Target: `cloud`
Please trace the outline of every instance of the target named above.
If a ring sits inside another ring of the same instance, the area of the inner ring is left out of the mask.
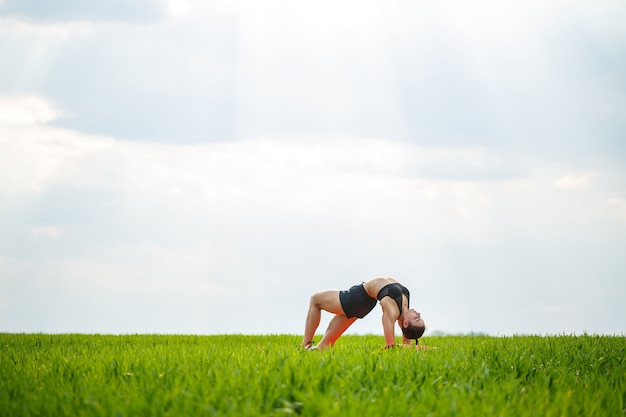
[[[36,239],[45,238],[57,238],[63,235],[63,228],[58,226],[50,225],[38,225],[36,226],[31,226],[29,231],[31,236]]]
[[[505,5],[494,2],[476,4],[447,1],[435,3],[381,2],[346,3],[328,16],[324,7],[310,10],[279,2],[271,14],[247,4],[241,9],[239,59],[242,68],[236,81],[242,99],[237,102],[236,120],[246,121],[236,127],[240,136],[307,131],[323,133],[349,132],[354,135],[392,138],[425,146],[482,146],[532,154],[594,167],[607,148],[617,157],[625,152],[614,134],[624,129],[625,96],[619,93],[623,78],[617,68],[623,68],[626,62],[618,57],[594,52],[600,50],[612,51],[625,37],[615,16],[624,14],[616,2],[604,2],[591,10],[582,4],[570,7],[558,2]],[[605,22],[614,30],[610,32],[600,22]],[[603,69],[601,74],[589,64]],[[593,47],[581,47],[584,41]]]
[[[97,228],[105,245],[116,245],[125,239],[142,243],[142,234],[160,239],[180,239],[175,229],[186,230],[191,237],[213,229],[213,235],[226,237],[230,234],[262,233],[275,222],[281,234],[280,218],[303,225],[329,221],[328,227],[337,227],[349,236],[360,233],[382,239],[390,228],[400,241],[454,239],[469,242],[494,241],[509,233],[547,240],[571,234],[570,228],[582,219],[614,220],[605,197],[589,180],[590,173],[529,165],[529,161],[479,147],[436,148],[372,138],[348,136],[267,136],[232,142],[182,146],[124,142],[109,138],[86,135],[50,126],[34,124],[29,127],[4,126],[2,130],[3,166],[14,174],[3,184],[0,195],[18,197],[48,208],[35,220],[65,228],[67,237],[75,233],[87,240],[88,234],[79,233],[81,221],[90,224],[100,217],[102,226]],[[568,194],[553,194],[554,186],[568,188],[576,192]],[[18,100],[5,105],[17,108],[25,102]],[[239,224],[237,232],[228,231],[229,226]]]
[[[554,184],[555,187],[568,189],[583,188],[589,186],[592,180],[594,175],[591,173],[587,173],[585,174],[568,174],[556,180]]]
[[[149,22],[163,17],[167,12],[167,2],[163,0],[139,0],[131,2],[120,0],[92,0],[87,2],[78,0],[66,0],[56,1],[52,4],[42,3],[36,0],[4,0],[0,5],[0,15],[13,16],[29,20],[48,22],[55,22],[77,20],[92,20],[99,21],[108,20],[142,22]]]
[[[173,141],[198,142],[221,140],[231,137],[234,68],[236,32],[224,15],[206,13],[206,17],[188,21],[165,21],[146,26],[103,22],[55,22],[35,24],[12,19],[4,19],[0,31],[4,40],[0,55],[5,63],[0,70],[0,89],[7,94],[18,95],[33,91],[52,100],[67,111],[67,116],[56,121],[56,125],[89,133],[113,136],[124,139]]]
[[[608,197],[607,202],[617,210],[621,215],[623,219],[626,219],[626,198],[621,196],[617,196],[613,195],[615,196]]]
[[[176,17],[180,17],[186,14],[191,10],[191,6],[188,1],[184,0],[168,0],[168,7],[171,13]]]
[[[37,123],[45,123],[57,119],[63,114],[53,107],[46,101],[38,97],[30,96],[20,96],[13,98],[0,97],[0,125],[31,125]]]
[[[134,294],[145,292],[162,295],[175,293],[185,295],[194,294],[209,299],[240,295],[241,289],[231,283],[223,282],[211,277],[211,268],[206,257],[201,257],[196,254],[190,254],[185,251],[149,245],[137,246],[126,246],[106,248],[104,253],[96,258],[68,258],[55,262],[48,262],[50,268],[62,271],[68,281],[87,286],[92,286],[122,294]]]
[[[6,91],[30,91],[49,98],[73,116],[57,120],[57,126],[121,139],[158,141],[166,143],[204,143],[269,135],[345,135],[386,138],[432,147],[477,146],[547,156],[594,169],[608,148],[616,163],[624,151],[619,140],[624,129],[623,60],[615,52],[626,37],[619,25],[620,7],[614,2],[566,5],[559,1],[504,6],[495,2],[480,3],[342,2],[341,6],[324,2],[311,7],[279,1],[257,6],[252,2],[236,2],[231,6],[190,1],[179,7],[189,10],[178,19],[165,19],[148,26],[97,22],[82,27],[47,23],[23,33],[25,23],[8,25],[17,31],[4,33],[3,66],[0,70],[0,88]]]
[[[198,216],[205,210],[210,216],[202,221],[205,227],[221,227],[212,220],[218,218],[251,226],[258,221],[288,217],[304,219],[316,217],[342,219],[345,225],[356,228],[363,221],[370,223],[370,232],[383,235],[390,226],[407,237],[417,233],[437,240],[449,235],[461,239],[492,239],[504,232],[546,234],[567,227],[578,219],[611,217],[605,202],[607,192],[616,192],[621,181],[606,182],[616,175],[608,171],[602,174],[576,172],[566,168],[533,166],[521,156],[514,158],[487,148],[477,147],[434,148],[373,138],[349,136],[266,136],[234,142],[181,146],[123,142],[109,138],[86,135],[36,123],[36,116],[42,110],[19,98],[3,102],[32,122],[31,126],[2,126],[3,165],[13,174],[3,185],[0,195],[38,198],[50,208],[44,223],[62,226],[65,209],[77,214],[89,202],[96,203],[91,209],[108,211],[115,221],[128,221],[140,211],[153,206],[172,213],[175,221]],[[553,194],[554,187],[576,192],[567,194]],[[146,227],[157,219],[149,215],[144,222]],[[563,224],[563,212],[569,212],[572,218]],[[534,200],[543,201],[539,207],[528,202]],[[50,108],[44,102],[37,98],[41,108]],[[597,188],[590,179],[598,177]],[[499,223],[509,217],[508,225]],[[570,206],[577,207],[573,215]]]
[[[44,123],[53,121],[64,113],[42,98],[33,96],[0,97],[0,110],[3,110],[0,125],[0,143],[4,151],[0,156],[5,174],[5,179],[0,190],[0,196],[13,196],[22,194],[26,190],[41,194],[46,183],[53,178],[57,178],[72,165],[67,162],[95,151],[102,150],[112,143],[111,140],[96,138],[63,129],[48,126]]]

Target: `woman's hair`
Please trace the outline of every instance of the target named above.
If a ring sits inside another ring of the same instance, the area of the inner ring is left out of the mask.
[[[423,320],[419,325],[415,326],[416,325],[410,325],[406,328],[402,328],[402,332],[405,338],[410,339],[414,339],[416,340],[416,344],[418,343],[418,339],[422,336],[425,331],[425,326],[423,322]]]

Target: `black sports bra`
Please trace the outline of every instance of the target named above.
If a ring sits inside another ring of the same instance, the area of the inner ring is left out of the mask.
[[[407,297],[407,307],[409,306],[410,298],[410,294],[408,289],[402,285],[398,283],[390,283],[381,288],[377,295],[377,299],[380,300],[385,297],[390,297],[397,303],[400,314],[402,314],[402,293]]]

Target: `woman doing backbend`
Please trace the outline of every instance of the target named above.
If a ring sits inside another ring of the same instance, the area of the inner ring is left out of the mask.
[[[395,346],[394,325],[396,321],[403,333],[403,344],[407,344],[414,338],[417,347],[419,338],[424,334],[425,324],[419,312],[409,307],[410,294],[407,288],[391,278],[377,278],[352,287],[346,291],[329,290],[316,293],[311,297],[302,344],[305,349],[322,349],[333,346],[338,338],[359,318],[365,317],[375,306],[378,299],[383,311],[382,322],[385,340],[387,348]],[[331,320],[325,334],[316,347],[313,344],[313,337],[320,323],[322,310],[335,314]]]

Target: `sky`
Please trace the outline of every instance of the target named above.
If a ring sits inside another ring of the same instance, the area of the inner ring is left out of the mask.
[[[54,5],[35,0],[0,0],[0,332],[90,333],[263,334],[302,334],[310,295],[321,290],[346,288],[376,277],[393,277],[411,290],[411,305],[423,314],[429,334],[626,334],[626,25],[626,6],[622,0],[575,1],[345,0],[307,2],[234,0],[58,0]],[[349,333],[382,333],[379,308],[349,329]],[[331,316],[325,313],[319,332],[323,332]]]

